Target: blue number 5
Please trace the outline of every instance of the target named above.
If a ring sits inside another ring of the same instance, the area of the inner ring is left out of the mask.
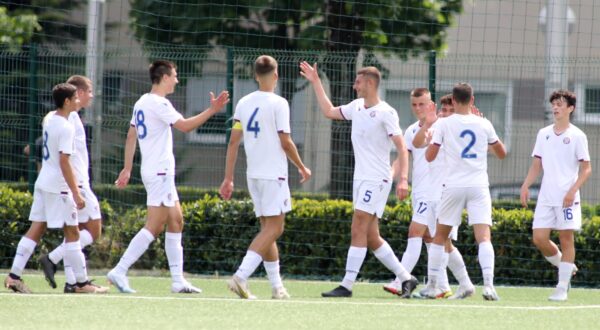
[[[469,153],[469,150],[472,148],[476,141],[476,137],[473,131],[467,129],[461,132],[460,137],[463,138],[468,135],[471,139],[470,141],[463,151],[462,150],[461,157],[464,158],[470,159],[474,158],[477,158],[477,155],[474,153]]]
[[[256,115],[259,109],[258,107],[257,107],[252,114],[247,125],[247,131],[252,132],[254,132],[254,137],[257,138],[257,136],[260,131],[259,125],[258,121],[254,121]]]
[[[147,128],[144,123],[145,119],[145,116],[143,111],[141,110],[137,110],[135,117],[136,126],[138,134],[138,138],[140,139],[144,139],[146,137],[147,133]]]

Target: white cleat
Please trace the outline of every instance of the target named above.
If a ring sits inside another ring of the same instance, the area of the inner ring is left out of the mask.
[[[426,286],[426,287],[420,290],[418,294],[420,298],[425,299],[435,299],[438,293],[438,291],[436,288],[429,285]]]
[[[447,298],[450,300],[456,300],[468,298],[474,294],[475,290],[474,286],[470,285],[471,286],[464,286],[460,285],[455,294]]]
[[[568,291],[567,289],[560,286],[557,286],[552,294],[552,295],[549,296],[548,300],[550,301],[554,301],[558,302],[567,301],[568,297]]]
[[[136,293],[136,291],[132,289],[129,285],[127,276],[119,274],[113,269],[107,275],[108,281],[113,285],[122,293]]]
[[[272,299],[281,300],[285,300],[290,298],[290,296],[285,287],[280,287],[278,288],[273,288],[272,291]]]
[[[497,301],[500,299],[495,290],[493,286],[484,286],[482,295],[485,300],[492,301]]]
[[[396,279],[395,279],[389,283],[384,285],[383,287],[384,291],[388,292],[395,295],[399,295],[402,291],[402,283],[400,280]]]
[[[227,282],[227,284],[229,289],[243,299],[256,299],[256,297],[249,291],[247,282],[242,280],[242,279],[235,275]]]
[[[174,293],[187,293],[192,294],[197,293],[201,293],[202,291],[201,289],[194,286],[190,283],[188,281],[184,280],[183,282],[173,282],[171,288],[171,292]]]

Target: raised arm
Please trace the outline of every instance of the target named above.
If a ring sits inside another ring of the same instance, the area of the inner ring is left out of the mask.
[[[429,143],[431,139],[431,134],[429,130],[437,120],[436,109],[436,105],[434,102],[430,102],[430,106],[426,111],[426,116],[425,120],[422,125],[413,138],[412,145],[417,148],[421,148],[426,147]]]
[[[409,162],[408,151],[404,139],[401,135],[392,136],[392,140],[396,148],[398,156],[393,165],[395,167],[393,171],[394,175],[394,179],[397,183],[395,188],[396,196],[401,200],[405,199],[408,195],[408,174]]]
[[[126,187],[130,178],[133,165],[133,161],[137,144],[137,131],[134,126],[130,126],[128,131],[125,145],[124,160],[124,166],[117,179],[114,184],[120,189]]]
[[[319,77],[316,63],[312,66],[305,61],[300,63],[300,74],[308,80],[312,85],[315,92],[318,103],[321,111],[326,118],[339,120],[343,120],[345,119],[342,115],[339,107],[334,107],[332,103],[326,94],[321,81]]]
[[[529,199],[529,188],[540,174],[542,170],[541,159],[537,157],[534,157],[531,165],[528,171],[528,173],[521,187],[520,192],[520,200],[523,207],[527,207],[527,203]]]
[[[226,200],[230,199],[232,195],[234,187],[234,172],[235,166],[237,159],[239,147],[243,136],[243,131],[242,131],[240,123],[236,121],[232,130],[226,154],[226,158],[225,175],[219,191],[222,198]]]
[[[312,176],[311,170],[304,165],[298,152],[295,144],[291,138],[290,133],[279,133],[279,137],[281,144],[282,148],[292,163],[297,167],[302,179],[299,181],[302,183],[308,180]]]
[[[191,131],[204,124],[207,120],[220,111],[229,101],[229,95],[228,91],[222,91],[216,99],[213,92],[210,92],[210,104],[209,108],[197,115],[193,116],[189,118],[183,118],[176,121],[172,126],[183,132],[187,133]]]

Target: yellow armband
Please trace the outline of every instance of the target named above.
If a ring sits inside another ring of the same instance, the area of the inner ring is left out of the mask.
[[[241,122],[237,121],[235,121],[232,127],[232,129],[238,130],[242,130],[242,127]]]

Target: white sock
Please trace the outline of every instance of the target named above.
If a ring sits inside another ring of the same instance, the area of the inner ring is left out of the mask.
[[[347,257],[346,268],[346,272],[341,284],[343,286],[349,290],[351,290],[359,272],[366,255],[367,251],[367,247],[358,247],[350,246]]]
[[[387,268],[395,274],[397,278],[403,281],[409,280],[411,277],[410,273],[407,271],[399,261],[397,257],[394,253],[392,249],[386,241],[377,249],[373,252],[376,258]]]
[[[461,286],[473,286],[468,274],[463,258],[460,252],[457,248],[453,248],[455,249],[449,253],[448,266],[454,276]]]
[[[263,265],[266,271],[267,275],[267,276],[272,287],[273,288],[279,288],[283,287],[282,281],[280,275],[280,271],[279,260],[275,260],[277,261],[267,262],[269,261],[263,261]]]
[[[263,258],[257,253],[251,250],[247,250],[245,257],[243,259],[241,264],[235,274],[236,276],[240,278],[244,281],[247,281],[248,279],[254,272],[261,263]]]
[[[439,245],[432,243],[429,248],[428,267],[428,274],[429,284],[435,286],[437,285],[437,282],[442,265],[444,249],[444,245]]]
[[[447,268],[449,260],[449,254],[444,251],[442,255],[442,262],[441,267],[438,274],[439,274],[437,281],[437,287],[441,289],[445,292],[450,291],[450,288],[448,279]]]
[[[173,283],[174,282],[184,283],[183,274],[183,250],[181,242],[182,238],[182,233],[165,232],[165,250],[167,257],[170,271]]]
[[[481,268],[485,286],[493,286],[494,270],[495,256],[492,243],[488,241],[479,244],[478,255],[480,266]]]
[[[64,255],[65,248],[64,245],[64,240],[63,243],[57,247],[52,251],[48,254],[49,259],[55,264],[57,264],[63,259]],[[83,248],[91,244],[93,241],[92,235],[85,229],[80,231],[80,243],[82,247]]]
[[[70,265],[72,270],[75,275],[75,279],[77,283],[83,283],[88,280],[87,275],[86,265],[85,258],[81,249],[81,245],[79,241],[73,242],[65,242],[65,249],[64,258],[66,263]],[[74,283],[68,283],[71,284],[76,284]]]
[[[154,239],[154,237],[151,232],[144,228],[142,228],[131,241],[128,247],[115,268],[119,272],[124,275],[128,270],[141,256],[148,248],[150,244]]]
[[[575,265],[572,263],[564,262],[560,262],[559,269],[559,281],[558,285],[564,288],[568,288],[572,275],[573,270]]]
[[[13,275],[21,276],[26,265],[29,259],[34,251],[37,244],[36,242],[24,236],[23,236],[19,242],[17,248],[16,252],[11,269],[10,273],[15,274]]]
[[[421,253],[422,243],[422,237],[414,237],[408,239],[406,248],[402,257],[401,265],[405,268],[408,273],[412,272],[415,266],[419,259]]]
[[[550,263],[556,267],[559,268],[560,264],[561,264],[562,254],[559,250],[556,255],[550,256],[545,256],[545,259]]]

